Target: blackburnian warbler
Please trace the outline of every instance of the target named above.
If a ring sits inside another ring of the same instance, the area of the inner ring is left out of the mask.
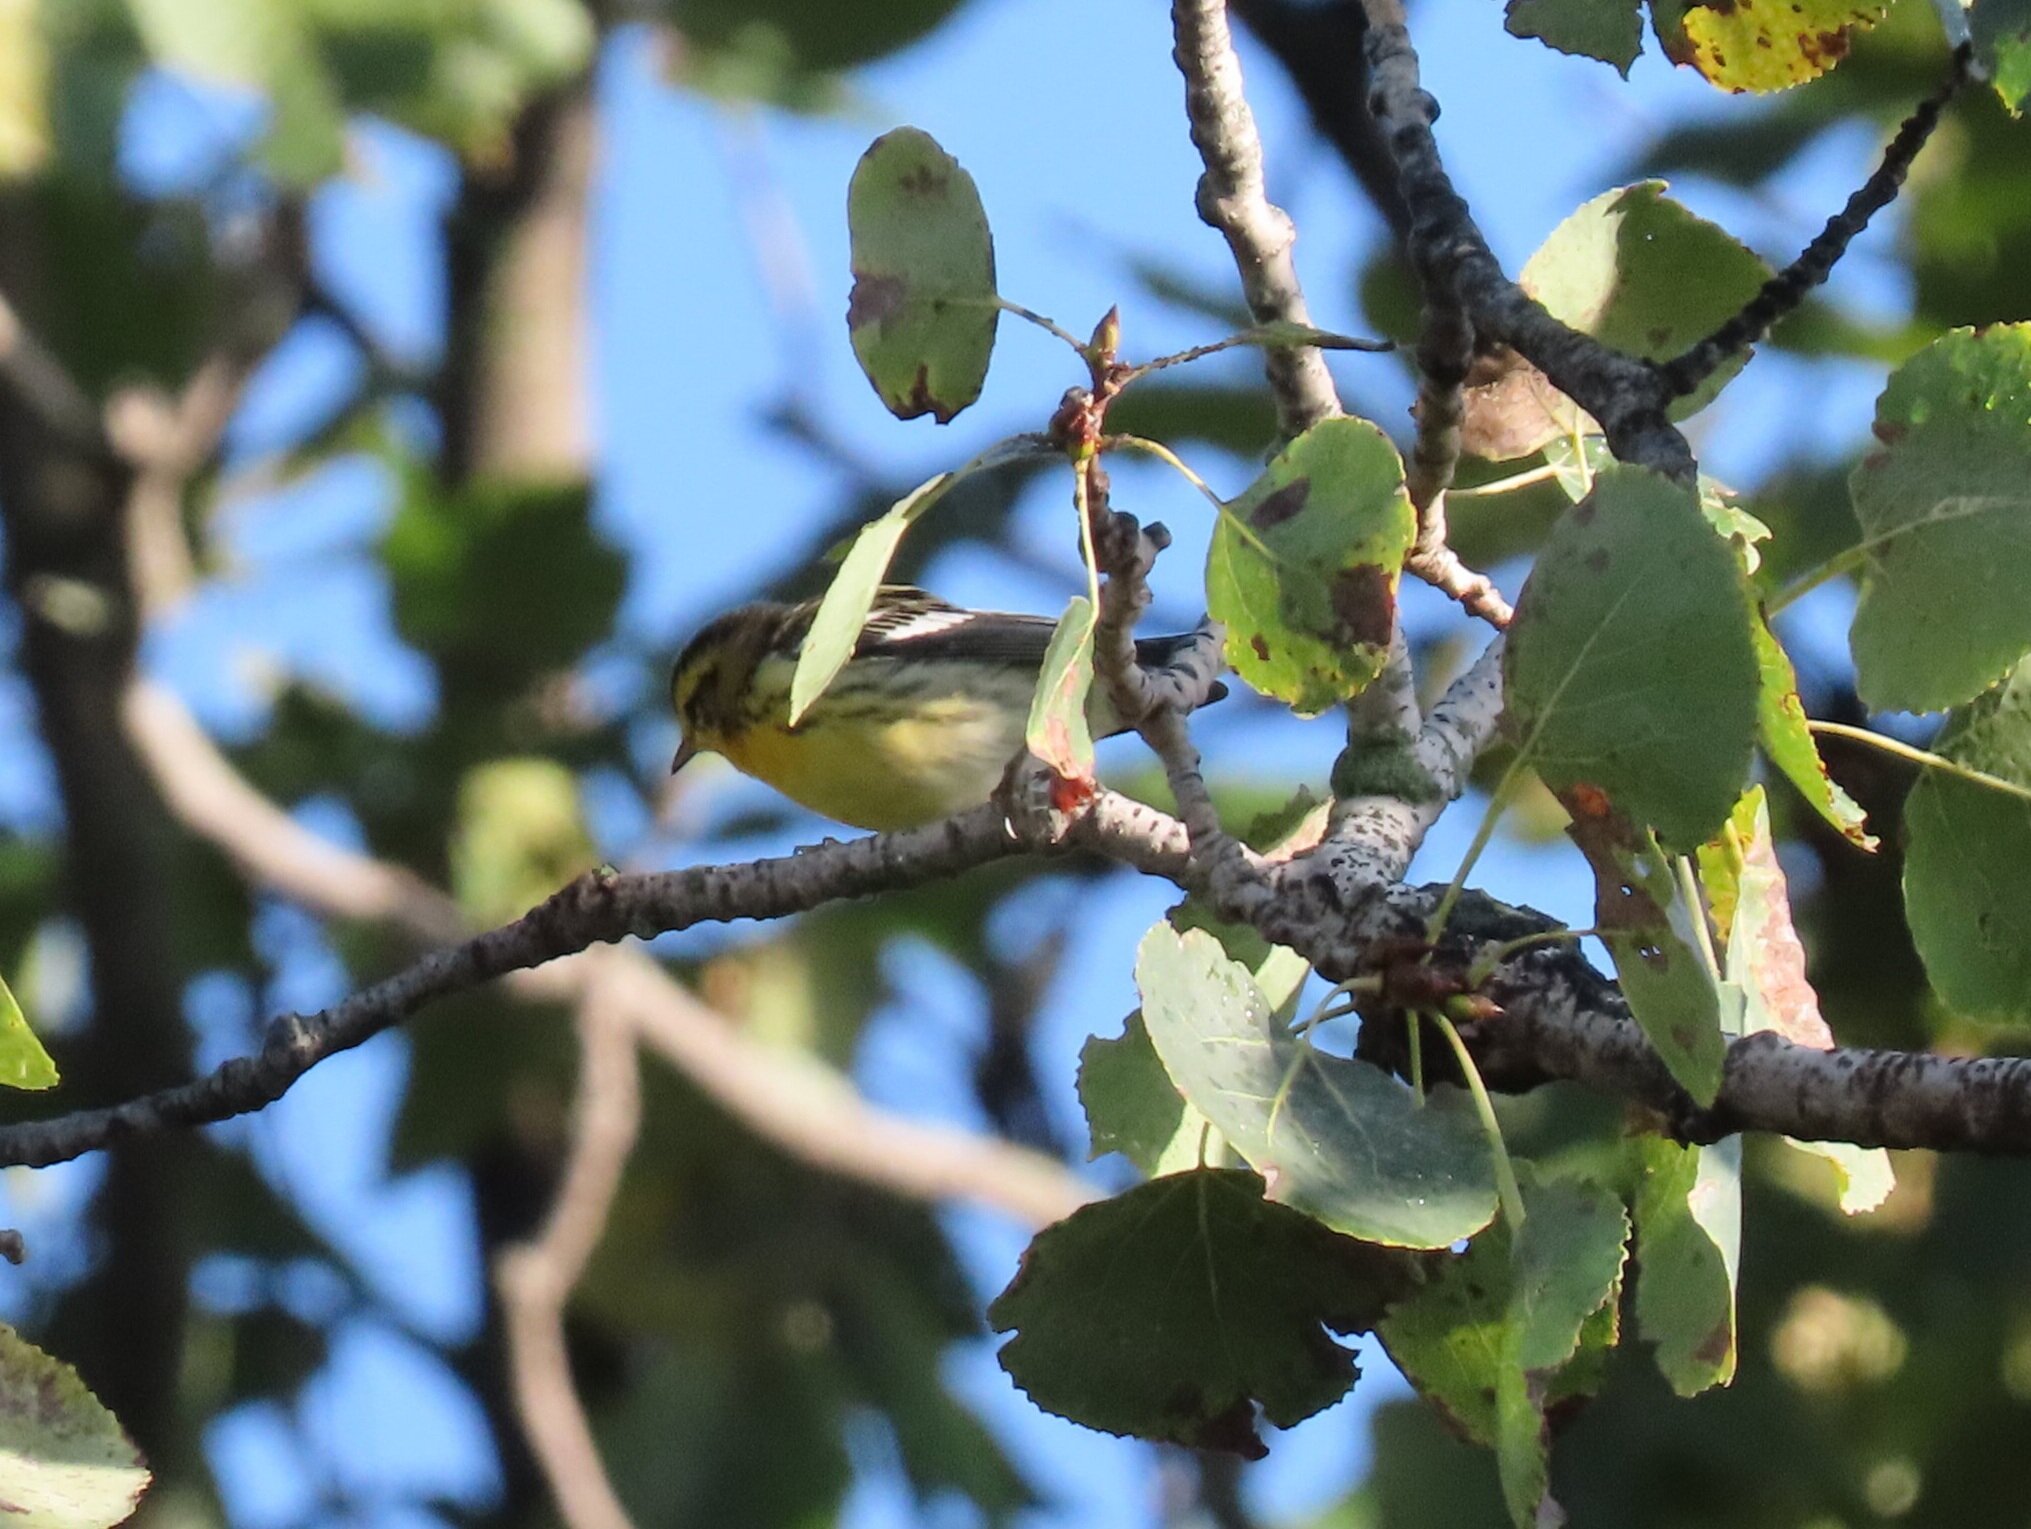
[[[1023,743],[1029,709],[1054,622],[1043,616],[966,610],[907,586],[880,589],[851,658],[793,728],[788,721],[791,680],[818,604],[754,603],[715,619],[685,647],[672,672],[671,695],[684,735],[672,772],[703,751],[719,753],[740,770],[821,814],[861,828],[890,829],[920,825],[988,800]],[[1160,668],[1196,639],[1183,635],[1138,640],[1137,657],[1145,667]],[[1097,684],[1087,708],[1095,738],[1123,730]]]

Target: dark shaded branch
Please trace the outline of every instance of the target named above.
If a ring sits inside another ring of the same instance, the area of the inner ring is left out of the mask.
[[[1825,281],[1854,238],[1865,230],[1873,216],[1894,200],[1914,160],[1939,123],[1945,108],[1970,79],[1974,45],[1964,41],[1955,51],[1949,77],[1904,123],[1887,147],[1879,167],[1792,264],[1766,282],[1744,309],[1709,335],[1659,367],[1665,388],[1672,398],[1689,394],[1730,358],[1761,340],[1775,323],[1796,309],[1812,289]]]
[[[1408,250],[1422,281],[1444,280],[1463,306],[1479,338],[1507,344],[1527,358],[1600,423],[1612,451],[1620,458],[1689,482],[1696,468],[1688,445],[1665,415],[1666,396],[1655,369],[1563,324],[1506,277],[1445,170],[1432,131],[1439,105],[1420,85],[1418,61],[1395,0],[1366,0],[1369,22],[1365,45],[1374,85],[1369,105],[1382,125],[1399,170],[1401,191],[1413,217]]]

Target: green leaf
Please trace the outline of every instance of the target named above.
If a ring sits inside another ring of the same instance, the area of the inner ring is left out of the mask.
[[[825,593],[801,647],[792,680],[788,721],[793,727],[824,692],[851,657],[874,600],[905,532],[953,488],[975,473],[1045,453],[1050,449],[1039,436],[1015,436],[999,441],[957,469],[927,480],[858,532]]]
[[[1985,66],[1992,85],[2013,115],[2021,115],[2027,103],[2031,103],[2031,0],[1975,0],[1968,15],[1979,61]]]
[[[1713,85],[1732,92],[1773,92],[1811,80],[1835,66],[1849,52],[1851,30],[1871,27],[1885,14],[1886,4],[1862,0],[1706,0],[1683,9],[1681,34],[1665,43],[1675,60],[1691,64]]]
[[[1595,197],[1564,220],[1525,265],[1519,283],[1560,320],[1629,354],[1656,360],[1672,357],[1719,326],[1754,296],[1771,273],[1767,264],[1718,226],[1695,216],[1665,195],[1663,181],[1645,181]],[[1581,412],[1528,367],[1511,382],[1513,430],[1504,432],[1507,455],[1526,455],[1556,437],[1594,428]],[[1721,367],[1693,393],[1672,405],[1673,418],[1682,418],[1704,407],[1748,360],[1746,349]]]
[[[468,772],[459,788],[457,824],[450,851],[453,888],[460,905],[477,927],[490,927],[516,918],[596,863],[596,853],[581,810],[577,780],[567,766],[543,757],[491,761]]]
[[[1085,706],[1094,680],[1093,639],[1097,613],[1092,601],[1083,595],[1073,597],[1054,630],[1043,661],[1026,728],[1026,749],[1066,780],[1091,783],[1095,777],[1094,748]]]
[[[1368,1064],[1327,1055],[1290,1034],[1278,1022],[1275,1006],[1244,967],[1228,958],[1212,935],[1198,929],[1181,934],[1162,922],[1147,932],[1138,953],[1136,976],[1150,1037],[1178,1089],[1269,1182],[1271,1198],[1305,1211],[1333,1229],[1370,1242],[1421,1248],[1445,1247],[1488,1224],[1496,1202],[1486,1144],[1462,1091],[1436,1087],[1422,1107],[1394,1080]]]
[[[1630,1012],[1674,1077],[1699,1102],[1710,1105],[1719,1093],[1726,1047],[1720,993],[1700,945],[1695,921],[1705,913],[1688,905],[1671,860],[1650,831],[1638,829],[1613,812],[1597,813],[1582,794],[1565,798],[1574,818],[1567,830],[1588,860],[1596,880],[1595,928],[1611,953]]]
[[[118,1423],[69,1366],[25,1342],[9,1327],[0,1323],[0,1520],[14,1529],[108,1529],[130,1517],[150,1480],[148,1469]]]
[[[1905,804],[1907,846],[1903,887],[1907,921],[1933,987],[1950,1009],[1970,1017],[2008,1023],[2031,1023],[2031,802],[1934,768],[1922,773]],[[1951,713],[1933,748],[1946,759],[2031,788],[2031,659],[2026,659],[2002,685]]]
[[[1600,474],[1590,495],[1560,521],[1526,581],[1505,646],[1506,724],[1523,757],[1555,791],[1589,787],[1656,831],[1668,846],[1689,851],[1719,830],[1746,782],[1757,726],[1758,674],[1748,594],[1736,556],[1714,536],[1691,493],[1641,468],[1618,467]]]
[[[926,133],[905,126],[877,138],[858,163],[849,188],[848,215],[854,280],[847,320],[855,352],[866,375],[889,410],[904,420],[928,413],[944,424],[977,399],[986,375],[998,321],[992,237],[977,188],[969,174]]]
[[[1970,700],[2006,674],[2031,644],[2031,425],[2031,323],[1949,332],[1895,371],[1878,403],[1874,431],[1883,445],[1857,465],[1850,482],[1867,558],[1850,639],[1860,696],[1873,709],[1937,710]]]
[[[1258,480],[1222,510],[1208,553],[1207,598],[1212,616],[1225,623],[1227,662],[1250,687],[1287,703],[1301,715],[1314,715],[1364,689],[1381,669],[1394,626],[1397,579],[1415,535],[1415,516],[1404,487],[1401,461],[1385,434],[1366,421],[1343,417],[1324,421],[1284,447]]]
[[[1545,1403],[1592,1389],[1596,1357],[1613,1347],[1618,1333],[1611,1298],[1620,1281],[1629,1224],[1616,1195],[1590,1184],[1525,1178],[1522,1185],[1526,1210],[1522,1240],[1501,1220],[1475,1237],[1463,1254],[1445,1260],[1428,1283],[1393,1305],[1377,1331],[1393,1361],[1460,1434],[1494,1447],[1508,1434],[1512,1450],[1534,1443]],[[1513,1379],[1505,1419],[1504,1376]]]
[[[10,0],[0,6],[0,181],[33,175],[47,160],[53,143],[47,98],[52,54],[38,0]]]
[[[1751,629],[1759,666],[1758,740],[1766,756],[1825,821],[1862,850],[1874,851],[1879,841],[1867,831],[1866,815],[1857,803],[1829,776],[1810,729],[1791,661],[1766,622],[1758,616]]]
[[[1505,30],[1520,38],[1536,37],[1560,52],[1590,57],[1612,64],[1625,79],[1641,49],[1642,13],[1638,0],[1510,0],[1505,13]]]
[[[1639,1172],[1634,1208],[1638,1268],[1636,1312],[1640,1332],[1655,1345],[1658,1367],[1679,1395],[1689,1396],[1732,1378],[1736,1364],[1735,1288],[1739,1258],[1741,1218],[1739,1137],[1708,1147],[1682,1146],[1659,1137],[1645,1136],[1633,1144]]]
[[[1514,1238],[1512,1269],[1513,1287],[1504,1324],[1502,1351],[1496,1378],[1497,1455],[1505,1496],[1518,1529],[1534,1529],[1546,1493],[1548,1440],[1544,1413],[1549,1394],[1559,1375],[1579,1352],[1586,1323],[1612,1298],[1620,1286],[1630,1225],[1619,1199],[1598,1185],[1556,1180],[1525,1194],[1526,1218]]]
[[[59,1072],[25,1017],[15,997],[4,981],[0,979],[0,1086],[29,1090],[48,1089],[59,1081]]]
[[[1792,919],[1786,880],[1778,861],[1763,788],[1758,785],[1745,794],[1718,840],[1699,851],[1701,875],[1714,917],[1724,931],[1725,979],[1743,994],[1741,1034],[1773,1030],[1795,1044],[1830,1050],[1836,1044],[1807,975],[1807,956]],[[1886,1151],[1836,1142],[1811,1142],[1785,1138],[1792,1147],[1828,1161],[1838,1177],[1840,1209],[1850,1215],[1878,1209],[1896,1184]]]
[[[1369,1329],[1400,1286],[1400,1266],[1379,1251],[1329,1234],[1305,1216],[1263,1199],[1263,1180],[1243,1170],[1201,1170],[1171,1175],[1079,1210],[1034,1238],[1013,1281],[988,1309],[993,1330],[1018,1334],[1000,1351],[1001,1366],[1042,1409],[1106,1432],[1260,1457],[1266,1451],[1255,1430],[1255,1411],[1286,1428],[1340,1400],[1357,1378],[1355,1358],[1329,1335]]]
[[[1206,1118],[1184,1100],[1155,1051],[1140,1011],[1127,1018],[1122,1036],[1112,1039],[1091,1036],[1082,1048],[1076,1086],[1089,1127],[1089,1160],[1111,1152],[1122,1152],[1144,1175],[1153,1178],[1195,1167],[1210,1135],[1219,1143]]]

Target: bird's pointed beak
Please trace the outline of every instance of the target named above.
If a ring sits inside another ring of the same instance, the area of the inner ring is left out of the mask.
[[[676,752],[671,765],[672,776],[681,771],[687,764],[701,752],[699,745],[692,739],[685,738]]]

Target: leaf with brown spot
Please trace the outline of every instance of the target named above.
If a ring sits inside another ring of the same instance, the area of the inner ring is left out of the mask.
[[[1591,812],[1568,792],[1567,805],[1574,818],[1567,831],[1589,862],[1596,880],[1595,927],[1611,953],[1629,1010],[1677,1081],[1703,1105],[1718,1096],[1725,1052],[1720,991],[1699,947],[1695,920],[1705,914],[1688,906],[1670,860],[1650,831],[1636,827],[1620,814]]]
[[[1808,81],[1833,68],[1849,52],[1851,31],[1874,26],[1886,13],[1887,5],[1866,0],[1711,0],[1686,6],[1679,22],[1684,59],[1712,84],[1730,92],[1774,92]]]
[[[1093,647],[1096,613],[1092,602],[1084,595],[1072,598],[1053,632],[1041,668],[1024,737],[1028,750],[1066,780],[1091,783],[1095,777],[1094,749],[1086,707],[1094,676]]]
[[[1226,625],[1228,662],[1245,682],[1311,716],[1364,689],[1384,663],[1394,622],[1397,579],[1415,534],[1415,517],[1404,488],[1401,462],[1385,435],[1367,421],[1339,417],[1322,423],[1285,447],[1252,486],[1223,509],[1207,558],[1207,597],[1210,613]]]
[[[847,196],[853,282],[846,316],[854,351],[866,375],[891,412],[905,419],[928,413],[943,424],[976,400],[984,382],[998,324],[993,241],[974,180],[927,133],[905,126],[876,139],[857,165]]]

